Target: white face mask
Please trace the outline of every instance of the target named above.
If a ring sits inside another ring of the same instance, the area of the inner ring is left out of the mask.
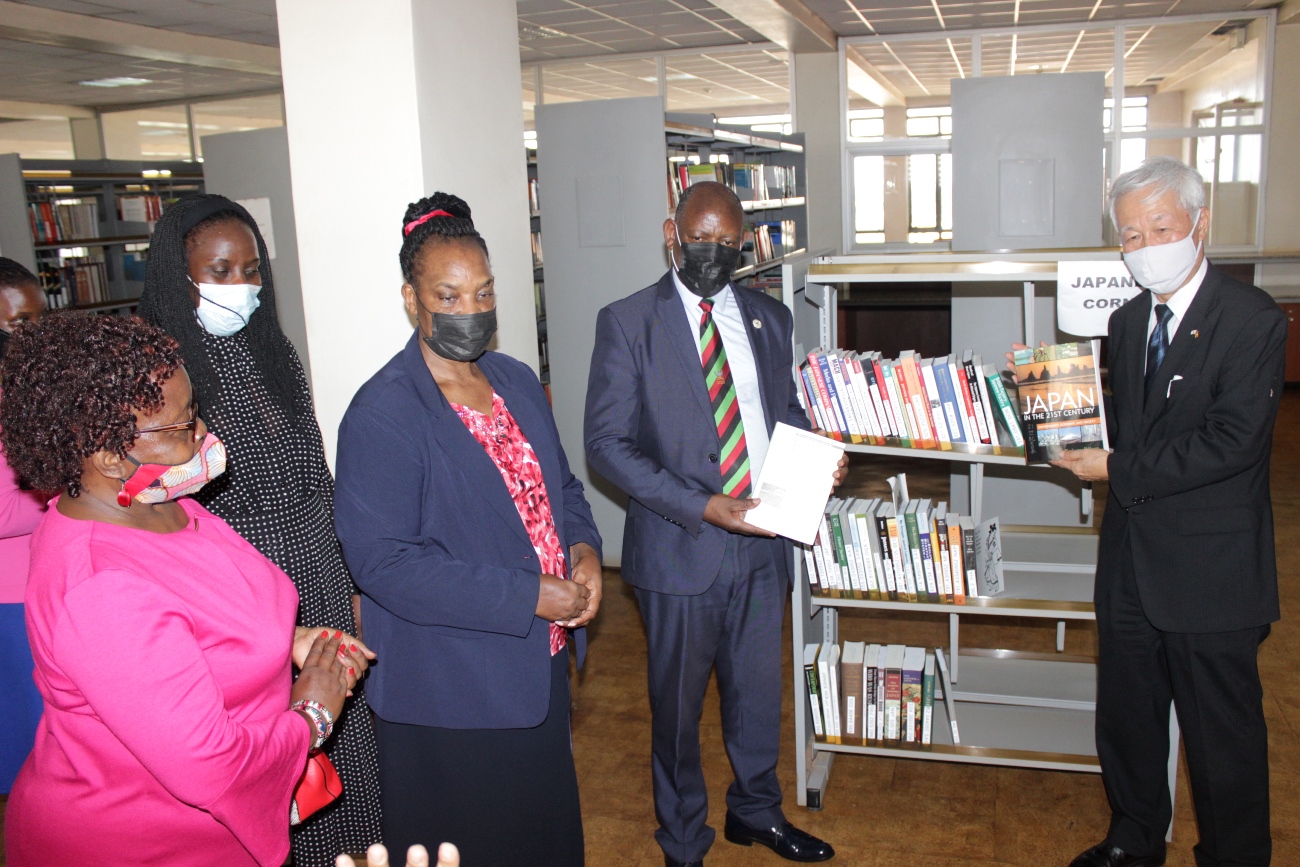
[[[1185,239],[1165,244],[1149,245],[1123,255],[1124,262],[1139,285],[1157,295],[1170,295],[1182,286],[1196,267],[1200,249],[1194,240],[1195,228],[1202,213],[1199,209],[1192,223],[1192,230]]]
[[[211,334],[218,336],[231,336],[246,326],[250,317],[260,304],[259,294],[262,287],[254,284],[226,284],[196,283],[191,279],[201,295],[196,314],[203,328]]]

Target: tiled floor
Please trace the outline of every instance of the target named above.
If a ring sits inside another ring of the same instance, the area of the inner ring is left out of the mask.
[[[786,790],[788,816],[793,822],[831,841],[839,853],[834,863],[859,867],[941,867],[1009,865],[1063,865],[1104,834],[1109,811],[1098,775],[1029,771],[922,761],[840,756],[835,763],[823,810],[814,814],[794,805],[793,699],[788,685],[784,698],[786,720],[779,773]],[[593,867],[658,867],[664,861],[651,835],[655,827],[649,772],[649,711],[645,685],[645,644],[632,590],[608,572],[603,611],[592,629],[587,668],[575,678],[574,742],[582,796],[589,865]],[[1300,685],[1291,662],[1300,654],[1300,624],[1285,617],[1300,596],[1300,455],[1294,448],[1300,428],[1300,391],[1286,392],[1274,446],[1273,489],[1284,617],[1261,650],[1272,767],[1274,865],[1300,865]],[[863,639],[934,645],[946,641],[946,623],[941,617],[842,614],[841,633]],[[963,623],[963,642],[969,646],[1002,647],[1049,652],[1054,648],[1053,624],[999,620]],[[711,688],[701,726],[714,827],[720,824],[730,772],[720,734],[716,691]],[[1184,769],[1180,774],[1174,837],[1168,864],[1190,867],[1196,835]],[[706,862],[712,867],[784,864],[766,849],[734,847],[719,837]],[[913,461],[906,467],[914,496],[946,496],[947,478],[928,462]],[[1067,653],[1095,653],[1095,637],[1091,625],[1072,624],[1067,631]],[[859,467],[847,484],[869,495],[883,495],[883,471]],[[787,657],[786,684],[793,682]]]

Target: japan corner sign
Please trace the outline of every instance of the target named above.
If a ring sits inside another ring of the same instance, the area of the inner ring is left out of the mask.
[[[1059,330],[1082,337],[1099,337],[1106,336],[1110,314],[1143,290],[1135,281],[1122,260],[1112,261],[1059,261],[1057,272],[1057,317]]]

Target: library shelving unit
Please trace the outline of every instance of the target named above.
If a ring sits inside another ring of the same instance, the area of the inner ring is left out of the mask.
[[[1095,746],[1096,659],[1063,653],[1065,621],[1096,621],[1092,600],[1098,538],[1089,527],[1003,525],[1001,537],[1007,590],[995,597],[968,597],[964,605],[842,598],[812,595],[801,556],[795,556],[792,594],[794,671],[800,671],[805,643],[839,642],[839,611],[851,608],[948,617],[948,659],[961,743],[954,745],[945,701],[935,702],[932,749],[827,742],[814,738],[805,686],[799,677],[794,689],[798,804],[820,810],[836,753],[1096,773],[1100,771]],[[820,257],[809,265],[805,284],[795,293],[796,340],[836,347],[836,287],[843,283],[961,281],[1020,284],[1027,314],[1024,342],[1033,345],[1034,282],[1055,280],[1058,259],[1109,259],[1109,251],[1062,251],[1030,254],[914,254]],[[857,460],[935,459],[969,467],[970,513],[977,523],[983,519],[985,466],[1027,467],[1023,450],[1004,446],[955,446],[950,450],[850,444],[845,448]],[[963,617],[1030,617],[1056,622],[1056,654],[962,647],[959,633]],[[1178,738],[1177,718],[1171,712],[1170,793],[1175,791]],[[868,634],[850,637],[873,642]]]
[[[28,225],[28,249],[16,251],[20,260],[27,259],[41,279],[52,306],[109,312],[130,310],[136,305],[143,287],[143,274],[152,226],[161,210],[181,196],[204,191],[201,167],[186,163],[148,163],[104,160],[100,161],[21,160],[21,197],[8,194],[14,185],[4,185],[5,195],[0,200],[5,222],[12,225],[18,218]],[[33,220],[35,212],[54,216],[60,207],[83,207],[97,218],[92,227],[83,222],[75,231],[64,225],[56,237],[38,235]],[[77,277],[78,266],[96,271],[93,294],[87,279]]]

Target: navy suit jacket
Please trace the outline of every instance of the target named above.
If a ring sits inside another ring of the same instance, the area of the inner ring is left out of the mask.
[[[1280,617],[1269,480],[1272,431],[1282,392],[1287,327],[1285,314],[1264,291],[1232,279],[1211,265],[1144,399],[1145,360],[1152,295],[1144,291],[1113,313],[1109,321],[1108,362],[1112,398],[1107,405],[1111,454],[1108,464],[1110,494],[1102,525],[1097,578],[1098,608],[1121,574],[1122,557],[1129,557],[1146,616],[1157,629],[1173,632],[1210,632],[1246,629],[1275,621]]]
[[[545,718],[549,707],[549,623],[534,615],[539,595],[540,563],[498,469],[443,396],[422,358],[417,334],[409,343],[358,391],[345,414],[339,432],[335,524],[349,568],[362,594],[364,638],[379,656],[366,685],[367,702],[382,719],[393,722],[452,728],[514,728],[538,726]],[[580,482],[571,474],[545,393],[531,369],[506,355],[489,352],[477,362],[531,444],[541,466],[560,541],[567,557],[569,546],[584,541],[600,551],[602,544]],[[576,634],[579,662],[585,649],[585,629]]]
[[[607,306],[599,312],[586,401],[585,442],[589,465],[629,496],[623,548],[622,578],[637,587],[663,593],[698,596],[710,587],[719,574],[729,533],[702,520],[710,496],[723,492],[719,463],[720,444],[698,351],[698,323],[690,322],[669,270],[656,284]],[[798,400],[793,375],[793,316],[784,305],[759,291],[733,287],[733,294],[744,319],[753,351],[768,434],[778,420],[808,430],[808,419]],[[788,575],[789,544],[782,539],[766,540],[780,569]]]

